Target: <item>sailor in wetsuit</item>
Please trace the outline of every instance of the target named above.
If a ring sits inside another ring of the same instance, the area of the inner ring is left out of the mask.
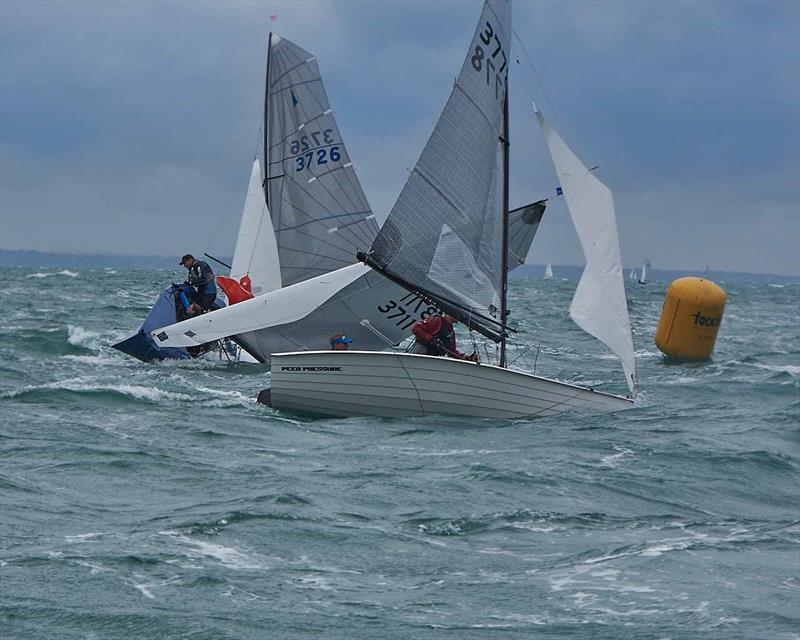
[[[189,296],[193,305],[197,307],[194,313],[206,312],[212,307],[217,295],[214,273],[210,266],[205,261],[197,260],[190,254],[185,254],[181,260],[180,264],[188,269],[188,284],[192,286],[193,290]]]
[[[445,314],[441,316],[432,316],[422,321],[416,323],[411,327],[416,340],[411,352],[437,356],[445,356],[457,359],[477,361],[477,354],[473,353],[470,357],[457,350],[455,331],[453,325],[457,322],[456,318],[449,314]]]

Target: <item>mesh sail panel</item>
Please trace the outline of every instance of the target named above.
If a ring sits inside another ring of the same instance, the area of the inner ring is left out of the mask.
[[[379,231],[342,139],[322,82],[316,59],[308,52],[288,40],[273,35],[269,61],[269,82],[266,111],[267,151],[266,190],[278,248],[282,284],[286,286],[353,264],[357,252],[368,248]]]
[[[497,304],[501,283],[503,174],[502,131],[511,28],[509,0],[490,0],[485,3],[465,60],[448,101],[417,163],[372,247],[369,260],[387,273],[473,312],[488,316]]]

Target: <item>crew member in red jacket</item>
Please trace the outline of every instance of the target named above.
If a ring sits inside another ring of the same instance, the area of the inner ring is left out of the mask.
[[[416,340],[414,352],[428,355],[441,356],[446,356],[458,359],[477,361],[477,356],[474,352],[470,357],[457,350],[455,331],[453,325],[458,322],[451,314],[445,314],[441,316],[432,316],[422,321],[416,323],[411,327]]]

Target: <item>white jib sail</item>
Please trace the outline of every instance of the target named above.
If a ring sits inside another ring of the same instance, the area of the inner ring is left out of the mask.
[[[369,271],[371,269],[359,262],[348,267],[246,300],[222,309],[154,330],[151,335],[160,347],[194,346],[238,334],[297,321],[311,313],[339,291]]]
[[[241,220],[230,273],[231,277],[237,280],[246,275],[252,280],[252,293],[256,296],[278,289],[282,286],[277,244],[270,215],[265,202],[262,186],[260,165],[257,159],[253,166]]]
[[[620,358],[630,392],[634,392],[635,376],[635,360],[631,328],[624,286],[614,204],[611,191],[590,172],[554,130],[550,128],[542,114],[536,111],[572,220],[580,241],[587,262],[571,304],[570,315],[578,326],[604,343]]]

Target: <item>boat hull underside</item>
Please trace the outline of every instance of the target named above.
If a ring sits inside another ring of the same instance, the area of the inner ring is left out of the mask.
[[[444,358],[404,353],[339,351],[272,353],[271,405],[279,410],[334,417],[359,416],[400,417],[436,414],[503,419],[550,416],[566,412],[612,412],[632,407],[632,400],[507,369]]]

